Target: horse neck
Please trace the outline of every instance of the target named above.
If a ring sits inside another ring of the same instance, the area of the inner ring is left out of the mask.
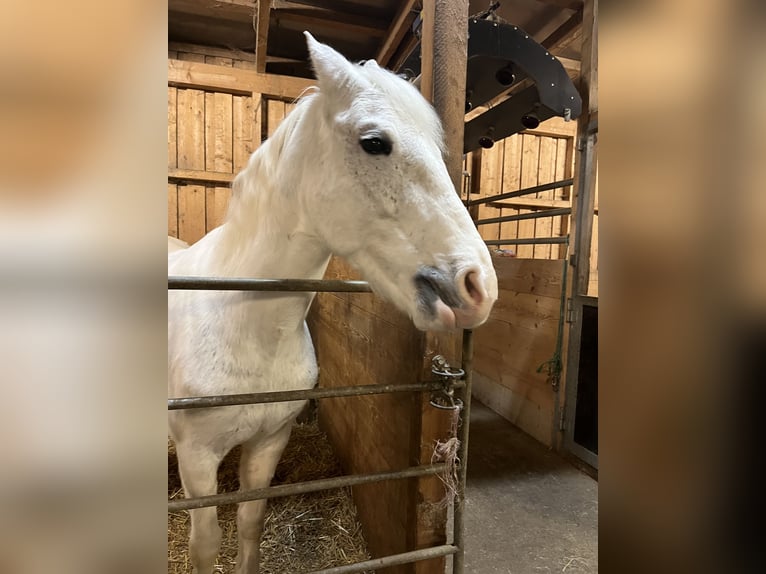
[[[220,276],[257,278],[322,279],[331,255],[323,244],[310,230],[309,215],[304,213],[298,197],[311,191],[299,189],[308,184],[309,178],[293,175],[301,170],[291,166],[280,170],[280,155],[288,137],[295,134],[295,125],[307,106],[296,108],[275,134],[261,146],[235,184],[231,208],[225,224],[221,227],[215,255],[212,259],[218,262],[218,268],[213,273]],[[245,296],[251,303],[246,311],[258,319],[251,323],[287,330],[303,328],[303,321],[313,298],[313,293],[276,294],[251,292]],[[314,166],[304,165],[301,172],[312,173]]]

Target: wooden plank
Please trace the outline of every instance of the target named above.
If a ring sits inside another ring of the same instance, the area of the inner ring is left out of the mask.
[[[228,206],[231,191],[230,188],[217,186],[206,186],[205,211],[206,233],[222,224],[224,221]]]
[[[537,178],[539,154],[539,145],[540,137],[526,134],[521,136],[522,140],[521,186],[521,188],[533,187],[538,184]],[[524,220],[518,222],[518,236],[523,238],[534,237],[534,220]],[[533,245],[519,245],[516,252],[518,257],[523,258],[533,258],[534,254]],[[521,210],[520,213],[525,213],[525,210]]]
[[[227,67],[233,67],[233,59],[230,57],[213,56],[209,55],[205,55],[204,61],[205,63]]]
[[[168,87],[168,168],[177,168],[177,89],[173,87]]]
[[[168,42],[169,52],[181,52],[201,54],[207,56],[215,56],[223,58],[231,58],[233,61],[232,65],[236,65],[239,60],[240,67],[248,67],[242,65],[245,61],[254,65],[249,67],[254,68],[255,58],[255,53],[240,50],[186,43],[174,42]]]
[[[198,90],[183,89],[177,91],[177,141],[178,145],[177,162],[179,169],[192,170],[205,170],[204,125],[205,93]]]
[[[540,43],[544,47],[551,52],[555,54],[560,47],[570,41],[575,34],[580,30],[583,20],[583,10],[577,10],[569,19],[562,24]]]
[[[233,96],[232,116],[233,128],[233,172],[237,173],[243,169],[247,164],[251,155],[255,149],[255,142],[254,138],[255,128],[255,115],[253,107],[253,98],[246,96]]]
[[[205,133],[206,161],[205,170],[221,173],[232,172],[233,138],[232,130],[233,104],[232,95],[223,93],[206,93]]]
[[[376,55],[376,59],[379,65],[384,67],[388,65],[389,61],[396,51],[410,27],[416,15],[413,11],[417,0],[405,0],[401,5],[384,38]]]
[[[413,329],[408,318],[375,296],[366,294],[328,294],[318,294],[308,317],[320,366],[320,387],[389,382],[402,383],[417,381],[420,373],[423,334]],[[419,407],[413,394],[392,394],[376,396],[323,400],[319,405],[320,423],[327,433],[346,472],[359,473],[407,467],[414,462],[411,445],[416,436]],[[406,481],[392,481],[378,485],[355,487],[352,491],[373,557],[409,550],[407,533],[413,526],[410,499],[410,483]],[[359,277],[344,263],[334,258],[328,269],[326,278]],[[402,573],[413,572],[408,565],[378,571]]]
[[[168,210],[167,235],[178,238],[178,192],[176,184],[168,183],[167,190],[168,188]]]
[[[271,12],[270,0],[258,0],[256,20],[255,64],[257,73],[265,73],[269,30],[270,24],[270,10]]]
[[[216,93],[206,93],[205,135],[206,155],[206,171],[221,174],[231,174],[233,169],[233,98],[232,94]],[[207,233],[221,224],[224,218],[230,192],[228,187],[219,186],[206,186],[205,219]]]
[[[573,165],[574,143],[574,138],[568,138],[558,140],[556,176],[556,180],[571,178]],[[560,236],[564,236],[568,234],[569,230],[570,216],[559,218],[558,224],[554,227],[558,230]],[[560,201],[567,203],[571,206],[571,185],[559,190]],[[558,258],[565,258],[568,249],[567,245],[563,244],[558,246]]]
[[[250,95],[255,92],[274,97],[292,99],[299,97],[308,87],[315,85],[315,81],[301,78],[259,73],[255,71],[233,67],[231,68],[197,62],[174,60],[168,60],[168,85],[183,88],[191,88],[228,93],[238,95]]]
[[[496,272],[500,289],[521,293],[556,298],[560,297],[562,286],[562,264],[560,260],[515,259],[511,258],[493,257],[493,262]]]
[[[574,137],[577,132],[577,121],[572,121],[566,122],[562,117],[554,116],[543,122],[537,128],[529,130],[524,130],[520,133],[542,136],[553,137]]]
[[[204,54],[193,52],[188,52],[178,51],[178,60],[185,61],[203,63],[205,62],[205,58]]]
[[[545,373],[536,373],[538,366],[553,356],[558,326],[563,267],[561,260],[545,260],[502,258],[492,257],[498,275],[499,297],[488,322],[476,330],[474,366],[474,395],[526,432],[547,445],[551,444],[551,426],[554,419],[555,395],[547,381]]]
[[[555,139],[546,137],[541,137],[540,142],[538,168],[538,173],[537,178],[539,183],[543,183],[555,181],[555,176],[557,143]],[[544,237],[548,238],[553,236],[553,223],[552,218],[547,218],[533,219],[535,226],[534,237]],[[552,245],[534,245],[533,254],[535,258],[552,259]],[[553,200],[557,190],[549,190],[536,194],[537,199]]]
[[[205,235],[206,230],[205,193],[205,187],[198,185],[187,185],[183,186],[178,186],[178,238],[190,244],[195,242]]]
[[[308,29],[317,34],[328,33],[334,36],[338,34],[367,37],[383,37],[386,33],[386,29],[352,18],[348,18],[344,15],[339,16],[332,12],[321,12],[308,10],[275,10],[274,15],[275,20],[280,24],[280,28],[299,29]]]
[[[223,173],[201,170],[174,169],[170,169],[168,175],[168,179],[173,182],[190,182],[196,184],[230,185],[236,175],[229,173]]]
[[[499,194],[502,188],[504,145],[497,144],[489,149],[484,149],[482,152],[481,175],[482,195],[487,196]],[[479,226],[480,233],[484,239],[499,239],[500,225],[496,223],[492,224]],[[498,210],[485,204],[479,206],[478,215],[479,219],[494,217],[498,215]]]
[[[278,100],[270,99],[266,101],[266,107],[267,111],[266,115],[267,119],[267,137],[271,137],[285,116],[285,102]]]
[[[519,135],[514,135],[503,140],[505,150],[503,162],[503,173],[501,193],[519,190],[521,182],[521,149],[522,137]],[[518,221],[500,223],[500,239],[518,238]],[[509,204],[507,208],[503,207],[500,211],[500,216],[517,215],[520,209]],[[507,246],[506,249],[513,249],[515,252],[515,247]],[[498,207],[490,202],[489,206],[494,207]]]

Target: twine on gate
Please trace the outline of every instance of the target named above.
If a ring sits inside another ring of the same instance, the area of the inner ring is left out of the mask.
[[[440,508],[444,508],[452,504],[458,494],[458,468],[461,462],[458,457],[458,453],[460,446],[460,441],[457,436],[458,428],[460,424],[460,417],[462,409],[462,402],[455,406],[451,413],[450,437],[443,441],[437,440],[435,443],[431,459],[432,464],[441,462],[445,463],[446,467],[444,473],[436,474],[444,485],[446,492],[444,497],[440,502],[435,505]]]

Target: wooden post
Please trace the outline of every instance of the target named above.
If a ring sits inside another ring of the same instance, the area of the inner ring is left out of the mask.
[[[568,282],[564,287],[569,298],[587,294],[590,267],[589,262],[595,191],[595,182],[596,150],[594,132],[592,124],[598,113],[597,61],[598,39],[598,0],[586,0],[583,7],[580,92],[583,112],[578,120],[578,130],[575,142],[576,147],[570,235],[570,269]],[[563,359],[564,372],[561,379],[565,384],[560,385],[556,398],[556,407],[552,423],[553,435],[557,437],[556,447],[561,449],[563,436],[559,429],[559,413],[561,408],[567,408],[561,402],[561,397],[566,396],[566,381],[568,381],[569,363],[577,359],[569,347],[572,340],[569,330],[565,330],[564,345],[568,350]],[[575,322],[571,326],[576,328],[579,323]]]
[[[455,191],[459,194],[462,187],[463,157],[462,158],[465,109],[465,93],[467,58],[468,0],[424,0],[422,15],[421,56],[421,92],[433,105],[441,119],[444,130],[447,153],[445,160]],[[417,525],[413,547],[420,548],[446,543],[447,506],[441,504],[446,494],[444,486],[437,477],[416,480],[415,500]],[[431,461],[435,441],[447,438],[451,425],[451,413],[431,407],[427,396],[422,399],[419,436],[420,444],[413,450],[420,453],[418,462]],[[461,336],[453,334],[426,333],[423,357],[423,377],[430,377],[431,358],[440,353],[457,366],[461,360]],[[445,568],[444,557],[416,563],[413,570],[417,574],[442,574]]]

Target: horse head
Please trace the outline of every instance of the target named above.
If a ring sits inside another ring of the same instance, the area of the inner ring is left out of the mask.
[[[497,281],[488,250],[454,188],[445,165],[442,129],[436,112],[414,86],[371,60],[357,66],[306,32],[310,57],[318,80],[319,92],[311,97],[320,113],[312,114],[313,125],[301,131],[302,137],[312,139],[301,148],[310,150],[321,166],[310,174],[312,192],[303,198],[305,212],[312,214],[314,232],[331,252],[345,258],[369,281],[375,291],[411,316],[418,329],[437,330],[474,327],[486,321],[497,295]]]

